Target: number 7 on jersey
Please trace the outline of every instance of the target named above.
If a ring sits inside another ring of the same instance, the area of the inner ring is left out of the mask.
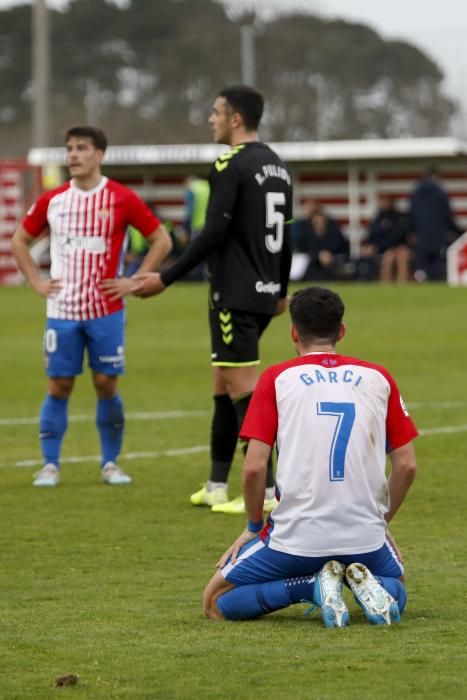
[[[329,477],[330,481],[343,481],[345,473],[345,460],[346,452],[352,429],[355,419],[355,404],[344,402],[340,403],[330,402],[321,402],[317,404],[317,416],[331,416],[337,418],[337,422],[331,444],[329,462]]]

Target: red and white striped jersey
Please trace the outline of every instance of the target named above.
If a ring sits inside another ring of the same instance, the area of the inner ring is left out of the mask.
[[[38,198],[21,223],[29,236],[36,237],[48,226],[50,233],[51,277],[60,280],[62,286],[59,294],[47,300],[47,316],[53,318],[79,320],[86,320],[101,317],[123,308],[123,300],[109,301],[100,286],[104,279],[116,277],[119,273],[127,227],[132,225],[147,237],[159,227],[160,222],[134,191],[104,176],[97,187],[88,191],[77,188],[71,180],[59,187],[44,193]]]
[[[418,433],[404,406],[395,381],[384,368],[353,358],[331,353],[311,353],[267,369],[262,375],[253,394],[240,436],[245,439],[258,439],[272,446],[277,443],[278,457],[276,482],[280,497],[279,506],[272,512],[268,529],[262,533],[271,548],[291,554],[310,557],[369,552],[378,549],[385,541],[385,514],[388,509],[388,495],[386,474],[386,452],[410,442]]]

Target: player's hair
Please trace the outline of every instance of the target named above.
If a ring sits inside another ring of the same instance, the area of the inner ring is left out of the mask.
[[[224,98],[230,106],[234,112],[238,112],[242,116],[245,128],[250,131],[256,131],[262,116],[264,108],[264,97],[255,88],[242,84],[226,85],[217,95]]]
[[[66,133],[65,138],[65,143],[67,143],[70,138],[74,137],[89,138],[93,143],[94,147],[98,150],[106,151],[107,146],[107,139],[103,131],[99,128],[88,126],[78,126],[70,128]]]
[[[335,343],[339,335],[345,308],[342,299],[334,292],[328,289],[315,286],[311,286],[295,292],[292,296],[289,307],[292,324],[296,329],[300,338],[304,343],[309,344],[314,341]]]

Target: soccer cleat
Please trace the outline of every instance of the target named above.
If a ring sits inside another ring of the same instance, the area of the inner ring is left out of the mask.
[[[201,489],[191,495],[190,500],[193,505],[198,506],[207,506],[211,507],[220,504],[226,503],[228,500],[227,488],[223,487],[218,487],[209,492],[205,483]]]
[[[397,603],[394,599],[378,582],[367,568],[363,564],[357,563],[353,563],[346,568],[346,579],[357,601],[364,613],[370,623],[380,625],[389,625],[400,620],[400,613]]]
[[[244,500],[242,496],[238,497],[221,504],[215,505],[211,508],[212,512],[222,513],[229,514],[245,514],[246,510]]]
[[[343,582],[345,567],[342,563],[333,560],[326,563],[320,570],[316,576],[314,587],[313,603],[320,607],[324,624],[327,628],[348,626],[350,620],[348,609],[343,599]]]
[[[214,505],[211,509],[213,512],[229,514],[245,514],[246,510],[244,500],[242,496],[240,496],[232,500],[218,505]],[[278,504],[278,501],[274,498],[270,499],[265,499],[263,507],[263,511],[267,513],[271,512]]]
[[[274,508],[278,505],[278,501],[275,497],[270,499],[265,498],[263,507],[263,511],[267,513],[268,513],[274,510]]]
[[[132,478],[120,469],[115,463],[111,462],[107,462],[102,468],[102,479],[104,483],[111,485],[124,485],[128,484],[132,482]]]
[[[59,469],[55,464],[51,463],[47,463],[42,469],[34,474],[34,478],[33,485],[39,487],[52,487],[56,486],[59,482]]]

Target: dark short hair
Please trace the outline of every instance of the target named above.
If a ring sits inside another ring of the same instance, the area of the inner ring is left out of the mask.
[[[326,341],[335,343],[339,335],[345,308],[341,297],[331,290],[315,286],[310,286],[294,293],[290,301],[289,309],[292,322],[297,331],[301,341],[307,344],[313,341]]]
[[[260,121],[264,110],[264,97],[255,88],[241,84],[225,86],[218,94],[219,98],[223,96],[234,112],[238,112],[242,117],[246,129],[252,131],[257,130]]]
[[[91,140],[97,150],[105,151],[107,147],[107,139],[103,131],[99,128],[88,126],[77,126],[71,128],[66,132],[65,143],[67,143],[70,138],[75,137],[87,138]]]

